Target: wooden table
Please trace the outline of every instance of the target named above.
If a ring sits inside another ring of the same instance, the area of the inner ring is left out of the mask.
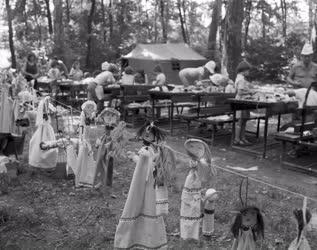
[[[265,109],[265,114],[264,118],[265,122],[264,127],[264,142],[262,156],[264,158],[266,158],[267,145],[268,129],[268,121],[270,117],[274,115],[278,115],[278,122],[277,129],[279,132],[281,114],[286,114],[295,112],[298,106],[297,101],[287,102],[261,102],[249,100],[238,100],[233,98],[228,100],[229,104],[230,103],[233,114],[232,138],[231,143],[232,147],[245,151],[253,153],[259,153],[244,147],[234,146],[233,143],[235,138],[236,118],[236,111],[241,110],[248,110]]]
[[[153,114],[153,121],[155,118],[155,114],[154,112],[156,104],[156,101],[161,100],[169,100],[170,102],[170,110],[169,114],[170,128],[171,134],[173,131],[173,124],[174,108],[176,103],[184,102],[185,103],[193,103],[192,107],[193,105],[194,107],[196,102],[198,107],[203,98],[207,96],[210,97],[218,98],[222,96],[226,96],[231,95],[229,96],[233,95],[231,94],[220,92],[216,92],[212,93],[206,92],[173,92],[153,91],[149,91],[150,98],[151,98]]]

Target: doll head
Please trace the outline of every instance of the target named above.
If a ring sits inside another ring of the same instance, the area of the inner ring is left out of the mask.
[[[207,189],[206,193],[205,194],[205,199],[211,202],[216,200],[218,197],[217,191],[214,189]]]
[[[253,236],[254,241],[255,241],[260,237],[264,238],[264,223],[262,215],[258,207],[253,206],[249,206],[240,210],[236,217],[233,225],[232,226],[231,231],[236,239],[237,237],[238,239],[240,230],[246,231],[250,229],[252,230]]]
[[[166,136],[166,134],[160,129],[156,126],[154,122],[150,122],[148,121],[141,127],[137,133],[137,135],[138,137],[143,139],[143,141],[144,145],[148,146],[152,143],[159,143],[165,140]]]
[[[97,108],[97,106],[95,102],[91,101],[87,101],[82,104],[81,108],[83,112],[85,117],[85,121],[86,125],[89,125],[91,120],[94,118]]]
[[[201,140],[197,139],[189,139],[185,141],[184,146],[188,155],[194,160],[196,160],[198,161],[204,158],[208,163],[208,159],[211,159],[211,152],[207,144]]]
[[[112,128],[116,126],[117,126],[120,120],[120,116],[121,116],[120,112],[112,108],[106,108],[99,114],[98,119],[98,120],[103,122],[108,128]]]

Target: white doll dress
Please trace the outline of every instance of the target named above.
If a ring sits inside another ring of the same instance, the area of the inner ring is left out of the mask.
[[[181,198],[180,223],[180,235],[182,239],[194,239],[199,240],[199,234],[200,224],[202,216],[201,212],[201,208],[202,194],[201,196],[202,187],[200,179],[198,173],[197,168],[192,167],[186,179]]]
[[[150,147],[143,147],[139,152],[139,156],[132,179],[128,195],[121,218],[120,218],[119,223],[116,229],[114,244],[114,249],[167,249],[167,240],[165,226],[162,216],[158,216],[156,213],[156,196],[155,192],[153,171],[154,169],[154,161],[155,155],[153,149]]]
[[[236,239],[234,239],[234,242],[232,247],[231,250],[256,250],[256,245],[254,240],[253,237],[252,229],[251,228],[246,231],[240,229],[239,233],[239,237]]]

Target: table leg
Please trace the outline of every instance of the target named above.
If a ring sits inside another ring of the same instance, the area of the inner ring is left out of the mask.
[[[278,119],[277,128],[277,132],[281,131],[280,130],[281,114],[278,114]]]
[[[234,108],[233,112],[233,116],[232,131],[231,146],[233,146],[233,143],[235,139],[236,124],[236,111]]]
[[[170,127],[171,135],[173,135],[173,120],[174,108],[174,104],[172,101],[171,105],[170,120]]]
[[[268,121],[269,117],[267,113],[267,110],[266,113],[265,118],[264,133],[264,143],[263,154],[263,158],[266,158],[267,141],[268,133]]]

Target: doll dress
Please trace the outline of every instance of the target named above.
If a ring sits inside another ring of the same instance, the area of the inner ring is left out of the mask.
[[[154,184],[154,178],[153,174],[154,168],[154,161],[155,155],[153,149],[150,147],[142,147],[139,152],[139,156],[132,179],[128,195],[123,212],[116,229],[114,244],[114,249],[167,249],[167,240],[164,219],[156,214],[156,196]]]
[[[214,230],[214,202],[206,201],[206,203],[204,209],[205,212],[204,213],[202,229],[203,235],[207,236],[211,236],[213,234]]]
[[[298,242],[297,243],[297,238],[292,241],[288,249],[289,250],[311,250],[311,248],[305,236],[302,234]]]
[[[245,231],[240,229],[238,239],[235,239],[231,250],[254,250],[256,249],[256,245],[254,239],[253,240],[253,235],[252,228],[249,228],[249,229]]]
[[[182,239],[194,239],[199,240],[199,234],[200,224],[202,216],[201,211],[201,202],[202,198],[201,194],[202,188],[201,182],[198,174],[197,167],[193,166],[195,164],[192,164],[191,169],[186,179],[181,198],[180,223],[180,235]]]
[[[4,86],[1,91],[0,108],[0,133],[12,133],[13,129],[13,102],[11,98],[9,98],[9,95],[8,90],[6,86]]]

